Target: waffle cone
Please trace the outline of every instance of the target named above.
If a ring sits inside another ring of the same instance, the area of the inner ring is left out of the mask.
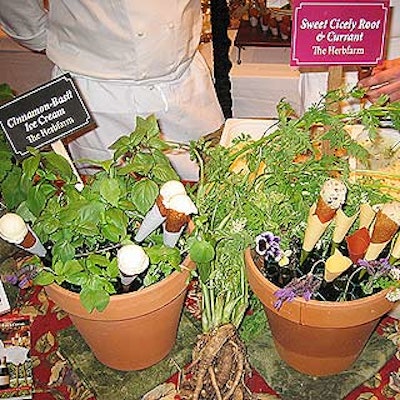
[[[354,214],[354,215],[350,217],[346,216],[343,210],[339,209],[336,214],[335,217],[335,227],[332,240],[336,243],[341,243],[344,239],[345,236],[357,218],[358,216],[358,212]]]
[[[392,250],[391,252],[391,256],[397,259],[399,259],[400,257],[400,235],[399,235],[396,240]]]
[[[168,212],[167,217],[165,221],[165,227],[166,231],[173,233],[180,232],[183,226],[189,222],[190,217],[186,214],[180,213],[172,209],[169,209]]]
[[[360,207],[359,228],[364,228],[362,227],[369,228],[376,214],[371,205],[367,203],[364,203],[360,205]]]
[[[317,215],[315,215],[316,205],[315,203],[310,209],[303,244],[303,251],[310,252],[314,247],[325,231],[328,226],[330,222],[322,223]]]
[[[379,243],[370,243],[364,258],[369,261],[376,260],[380,254],[389,242],[388,240],[387,242]]]
[[[334,217],[336,213],[336,209],[333,209],[328,205],[325,202],[320,196],[317,202],[315,213],[318,217],[321,222],[325,223],[332,220]]]
[[[384,243],[390,241],[399,229],[399,226],[391,219],[384,213],[381,210],[377,212],[375,223],[373,227],[371,238],[371,243]]]

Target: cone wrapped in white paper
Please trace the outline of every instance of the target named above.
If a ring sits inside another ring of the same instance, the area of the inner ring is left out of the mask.
[[[364,203],[360,205],[359,224],[359,228],[363,228],[364,227],[368,229],[374,219],[376,214],[375,210],[371,207],[371,205],[367,203]]]
[[[35,233],[31,228],[18,214],[12,213],[6,213],[0,219],[0,237],[4,240],[16,246],[40,257],[44,257],[46,254],[46,250]]]
[[[197,208],[193,202],[190,197],[185,194],[183,195],[177,195],[172,197],[169,202],[169,208],[167,212],[167,217],[163,225],[163,241],[165,245],[170,247],[174,247],[178,241],[185,227],[188,223],[190,219],[190,215],[198,212]]]
[[[329,225],[331,221],[323,223],[320,221],[317,215],[315,215],[316,205],[315,203],[310,209],[308,217],[307,224],[303,244],[303,250],[307,252],[311,252]]]
[[[139,228],[134,238],[136,242],[141,242],[156,229],[165,221],[170,200],[173,196],[183,194],[187,194],[184,186],[181,182],[174,180],[170,180],[163,184],[160,189],[160,193],[151,209],[146,215]]]
[[[359,212],[355,213],[353,216],[349,217],[344,213],[342,209],[339,209],[336,214],[335,217],[335,226],[332,239],[335,243],[339,244],[343,241],[345,236],[357,218],[359,214]]]
[[[162,215],[159,208],[157,204],[154,204],[150,211],[146,215],[139,228],[134,238],[135,242],[141,242],[148,236],[156,229],[165,221],[166,217]]]
[[[145,252],[142,247],[135,244],[130,244],[121,247],[118,251],[117,254],[118,267],[120,272],[120,276],[121,282],[123,286],[129,286],[134,280],[137,276],[148,268],[149,264],[149,258]]]
[[[175,232],[167,231],[165,227],[165,222],[163,225],[163,242],[165,246],[172,247],[170,248],[175,247],[179,240],[184,230],[185,226],[182,226],[182,227],[179,231]]]

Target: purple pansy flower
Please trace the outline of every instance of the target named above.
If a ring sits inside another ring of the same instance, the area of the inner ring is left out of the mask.
[[[276,236],[271,232],[264,232],[256,237],[256,251],[259,255],[264,256],[266,262],[270,259],[277,260],[282,253],[280,246],[280,237]]]

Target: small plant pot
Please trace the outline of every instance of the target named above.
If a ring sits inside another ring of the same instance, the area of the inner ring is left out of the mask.
[[[274,306],[276,299],[274,293],[278,288],[264,277],[253,260],[250,249],[247,249],[245,255],[247,277],[251,288],[263,304],[277,351],[281,358],[289,365],[298,371],[313,376],[323,376],[337,374],[349,368],[357,359],[380,320],[394,305],[385,298],[387,291],[382,291],[376,294],[358,300],[342,302],[335,302],[311,300],[307,301],[301,298],[283,304],[279,311]]]
[[[124,371],[145,369],[157,363],[168,355],[175,343],[181,313],[189,279],[189,269],[193,268],[193,263],[187,259],[181,272],[175,272],[161,281],[142,290],[130,293],[111,296],[110,302],[104,311],[88,313],[81,304],[79,295],[54,284],[45,287],[45,291],[52,300],[69,315],[74,325],[100,362],[111,368]]]

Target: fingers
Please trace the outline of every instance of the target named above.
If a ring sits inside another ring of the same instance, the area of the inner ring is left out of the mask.
[[[385,95],[389,96],[390,101],[392,102],[400,100],[400,81],[396,81],[398,82],[388,83],[382,86],[368,90],[366,94],[368,98],[371,102],[374,102],[378,100],[378,99],[381,95]]]
[[[386,61],[381,65],[374,68],[372,75],[360,80],[358,84],[360,87],[369,88],[366,94],[369,100],[373,102],[377,100],[382,95],[388,95],[391,102],[399,100],[400,96],[400,64],[399,60],[394,60],[390,61]]]

